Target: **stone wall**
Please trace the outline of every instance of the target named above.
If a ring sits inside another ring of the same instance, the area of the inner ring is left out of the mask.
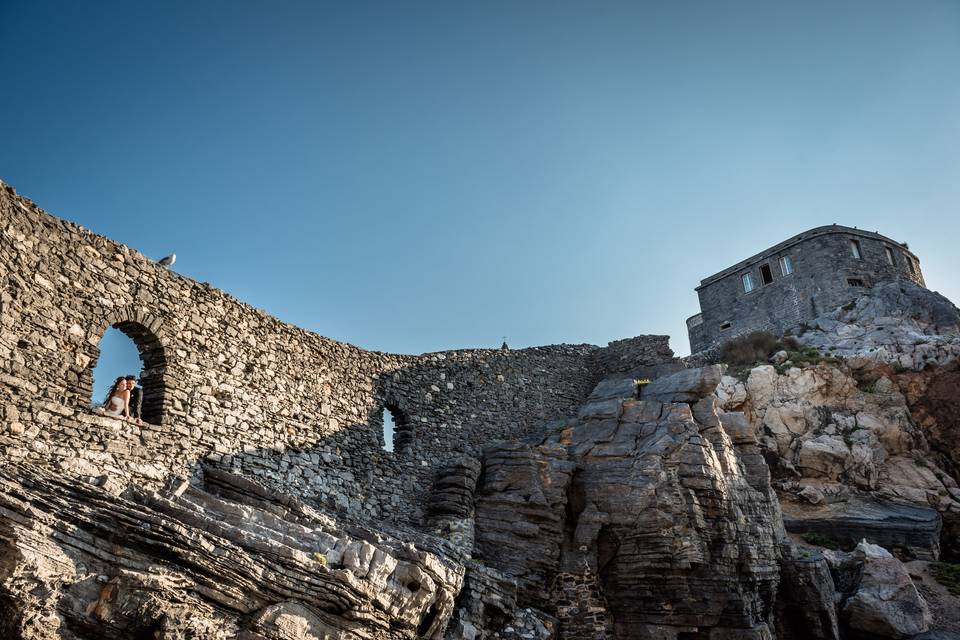
[[[778,335],[858,297],[866,289],[882,281],[907,280],[925,287],[918,258],[905,246],[879,234],[836,225],[811,229],[703,280],[697,289],[701,312],[687,320],[691,351],[696,353],[727,339],[757,330],[764,330]],[[751,273],[755,288],[750,292],[744,292],[741,276]],[[788,256],[792,262],[793,272],[785,275],[780,262],[781,256]],[[769,265],[772,282],[764,285],[760,269],[765,265]],[[854,257],[850,241],[859,243],[861,258]],[[891,253],[893,264],[888,261],[887,248]]]
[[[411,356],[371,352],[288,325],[207,285],[178,275],[129,248],[46,213],[0,183],[0,402],[3,406],[0,455],[68,468],[90,475],[128,474],[156,483],[171,473],[193,473],[201,461],[259,477],[262,481],[356,514],[419,523],[433,476],[449,460],[476,453],[489,442],[542,430],[545,421],[567,415],[580,404],[609,366],[628,367],[670,360],[666,336],[640,336],[602,349],[591,345],[563,345],[517,350],[467,350]],[[103,332],[114,325],[136,341],[144,363],[145,417],[151,424],[140,425],[96,414],[90,407],[93,370]],[[399,425],[396,452],[383,450],[382,413],[385,406],[393,410]]]

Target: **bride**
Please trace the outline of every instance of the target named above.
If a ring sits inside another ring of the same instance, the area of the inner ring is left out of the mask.
[[[125,377],[121,376],[115,380],[110,389],[102,406],[104,412],[108,415],[129,417],[129,402],[131,393]]]

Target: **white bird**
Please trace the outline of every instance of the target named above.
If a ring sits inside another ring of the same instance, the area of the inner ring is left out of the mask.
[[[161,259],[158,263],[162,266],[168,267],[174,264],[176,260],[176,255],[177,254],[173,253]]]

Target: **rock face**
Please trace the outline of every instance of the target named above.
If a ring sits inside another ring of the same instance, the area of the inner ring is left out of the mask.
[[[777,602],[776,628],[777,636],[783,640],[839,640],[840,636],[837,612],[835,606],[837,594],[828,564],[823,557],[790,557],[781,561],[780,583]]]
[[[911,412],[909,393],[902,392],[897,377],[888,366],[875,363],[856,369],[835,363],[781,370],[769,365],[754,367],[744,381],[725,376],[716,394],[724,409],[743,411],[774,474],[774,485],[782,501],[787,529],[796,533],[814,532],[851,546],[861,539],[900,550],[910,557],[933,559],[939,558],[942,521],[952,523],[960,513],[960,490],[952,475],[937,465],[924,429],[918,425]],[[952,528],[944,543],[951,547],[956,545]]]
[[[856,545],[859,540],[870,539],[887,549],[894,549],[908,557],[926,560],[935,560],[940,557],[941,517],[933,508],[881,500],[874,500],[852,497],[842,502],[822,505],[816,508],[800,507],[789,503],[784,509],[784,525],[789,532],[798,534],[815,533],[840,545],[850,547]]]
[[[906,369],[919,369],[931,364],[944,364],[960,357],[960,310],[942,295],[904,280],[880,283],[852,302],[819,317],[810,323],[810,328],[799,336],[804,344],[831,351],[834,355],[848,359],[861,359],[894,363]]]
[[[340,523],[286,496],[273,494],[246,479],[212,470],[205,491],[183,482],[160,494],[129,488],[122,498],[87,483],[66,480],[36,468],[8,465],[0,468],[0,607],[0,637],[22,640],[132,638],[181,638],[265,640],[343,640],[358,638],[441,638],[463,579],[464,565],[440,545],[423,538],[430,551],[356,525]]]
[[[675,402],[636,398],[636,385],[629,379],[602,382],[576,417],[541,444],[498,446],[487,450],[477,506],[477,548],[480,559],[519,580],[521,601],[543,608],[559,619],[565,638],[671,638],[710,631],[738,637],[769,637],[779,573],[778,564],[785,539],[776,500],[765,473],[749,473],[743,459],[751,453],[752,441],[735,444],[727,434],[712,395],[723,371],[718,367],[673,374],[644,389],[643,397],[677,398]],[[756,453],[751,465],[764,467]]]

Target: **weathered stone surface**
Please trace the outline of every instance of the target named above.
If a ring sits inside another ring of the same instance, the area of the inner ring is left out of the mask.
[[[731,441],[710,396],[723,371],[718,367],[674,375],[657,389],[653,380],[654,395],[695,399],[694,404],[620,398],[615,385],[606,385],[596,395],[600,402],[619,402],[619,412],[581,411],[579,419],[541,445],[498,445],[486,451],[484,477],[477,506],[477,545],[480,559],[519,580],[519,600],[547,610],[559,619],[562,638],[621,638],[674,637],[677,633],[710,632],[712,637],[769,637],[778,577],[778,562],[785,539],[774,494],[767,484],[752,485],[739,450]],[[752,462],[766,469],[759,454]],[[540,588],[552,583],[552,593]]]
[[[464,586],[457,601],[457,608],[447,631],[447,640],[482,640],[486,638],[496,638],[500,640],[557,640],[559,628],[558,621],[540,610],[517,606],[517,585],[514,579],[475,561],[468,561]]]
[[[854,593],[845,602],[842,609],[842,615],[850,629],[861,633],[883,638],[910,638],[917,634],[927,631],[930,625],[930,612],[925,602],[919,594],[903,564],[882,547],[861,542],[852,554],[857,562],[862,564],[859,583]]]
[[[470,349],[415,356],[372,352],[291,326],[206,284],[186,278],[129,248],[50,215],[0,183],[0,452],[7,458],[98,476],[105,467],[120,476],[159,486],[168,474],[189,475],[196,459],[257,478],[275,489],[374,520],[383,519],[420,526],[435,474],[460,456],[477,456],[486,445],[499,439],[537,435],[544,422],[572,414],[604,375],[672,360],[666,335],[620,340],[602,349],[591,345],[559,345],[521,349]],[[114,325],[138,343],[144,363],[144,414],[149,424],[140,426],[91,411],[92,375],[104,331]],[[397,419],[394,452],[384,451],[382,411],[388,406]]]
[[[848,304],[836,308],[811,322],[812,329],[803,333],[800,338],[805,344],[817,347],[849,360],[855,366],[861,361],[878,361],[893,364],[902,369],[919,370],[934,364],[945,364],[960,356],[960,310],[942,295],[907,281],[891,281],[878,284]]]
[[[943,523],[943,547],[951,558],[959,547],[960,491],[948,470],[953,467],[946,456],[929,444],[925,435],[936,428],[919,426],[909,406],[923,396],[921,380],[927,373],[910,373],[903,393],[898,376],[887,365],[872,361],[852,370],[843,364],[824,364],[778,371],[773,365],[752,368],[745,382],[725,377],[714,395],[726,410],[741,409],[755,431],[759,449],[769,463],[779,495],[784,502],[788,527],[797,528],[808,525],[853,544],[862,538],[886,546],[895,545],[927,558],[942,547],[935,539],[941,526],[926,508],[935,509]],[[898,503],[920,507],[924,524],[913,520],[887,526],[888,508],[869,505],[890,505]]]
[[[880,541],[899,554],[936,558],[939,518],[960,532],[960,489],[955,481],[956,345],[951,310],[931,293],[903,283],[818,318],[805,339],[848,359],[828,366],[792,368],[786,352],[740,381],[718,366],[687,368],[695,359],[673,360],[664,336],[643,336],[599,346],[565,345],[516,350],[467,350],[410,356],[370,352],[291,327],[204,284],[163,269],[134,251],[47,215],[0,184],[0,481],[0,638],[75,640],[153,637],[168,640],[395,640],[417,637],[456,640],[740,639],[837,638],[838,632],[907,633],[916,616],[886,602],[882,579],[861,581],[865,561],[854,558],[828,575],[822,560],[790,546],[774,490],[784,499],[791,529]],[[135,340],[144,358],[149,420],[141,426],[89,410],[90,376],[104,329],[112,324]],[[383,409],[395,419],[394,452],[383,451]],[[838,630],[833,594],[840,593],[848,628]],[[908,587],[892,598],[910,604]],[[895,315],[911,304],[918,312]]]
[[[932,560],[939,558],[940,546],[941,517],[934,509],[917,505],[901,504],[886,501],[852,498],[847,501],[820,505],[807,508],[794,508],[790,505],[784,505],[783,520],[786,529],[792,533],[818,533],[843,544],[852,546],[862,539],[889,549],[899,549],[911,557]]]
[[[567,457],[565,447],[549,444],[534,446],[521,443],[504,443],[490,446],[485,452],[482,482],[477,489],[476,516],[476,557],[491,566],[517,579],[520,602],[546,608],[550,601],[550,586],[559,568],[560,545],[566,518],[566,494],[575,466]]]
[[[664,402],[694,402],[708,395],[712,395],[723,377],[724,367],[719,364],[705,367],[688,369],[656,379],[644,387],[641,395],[641,399]]]
[[[822,556],[804,558],[798,557],[782,559],[780,567],[780,581],[777,599],[776,633],[779,640],[839,640],[840,634],[836,606],[837,595],[827,562]]]
[[[9,464],[0,468],[0,555],[0,627],[4,637],[31,640],[160,637],[231,638],[242,632],[247,639],[441,638],[462,581],[464,566],[439,542],[420,536],[423,548],[356,525],[339,523],[287,496],[277,495],[248,480],[213,470],[206,491],[189,486],[180,495],[152,493],[132,486],[119,498],[94,485],[55,475],[41,469]]]

